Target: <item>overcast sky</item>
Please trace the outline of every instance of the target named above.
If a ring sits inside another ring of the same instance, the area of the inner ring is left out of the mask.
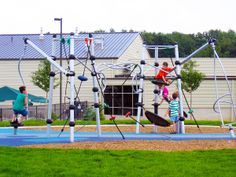
[[[116,31],[120,31],[123,29],[139,31],[158,32],[169,33],[175,31],[186,33],[194,33],[207,31],[211,29],[219,29],[223,31],[227,31],[230,29],[236,31],[236,0],[54,0],[5,0],[1,2],[0,19],[1,23],[0,34],[11,34],[34,33],[39,33],[42,26],[44,33],[48,32],[55,33],[59,32],[59,22],[54,21],[54,17],[63,18],[63,32],[74,32],[77,26],[79,31],[86,31],[88,32],[100,29],[108,31],[112,28]]]

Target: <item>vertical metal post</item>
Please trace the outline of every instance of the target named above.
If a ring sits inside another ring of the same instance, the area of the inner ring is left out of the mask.
[[[177,124],[177,132],[179,133],[183,133],[184,135],[185,131],[184,121],[183,110],[183,99],[182,94],[181,77],[181,64],[179,59],[179,55],[178,46],[176,43],[175,48],[175,55],[176,59],[175,63],[176,67],[177,81],[179,97],[179,106],[180,116],[179,120]]]
[[[60,72],[60,115],[59,119],[61,120],[62,110],[62,72]],[[61,17],[60,26],[60,66],[62,66],[62,41],[61,43],[62,35],[62,19]]]
[[[144,83],[144,67],[146,63],[145,62],[145,54],[146,46],[147,45],[143,44],[142,49],[142,58],[140,62],[141,68],[141,72],[139,78],[140,78],[139,85],[138,96],[138,100],[137,107],[138,105],[137,116],[136,129],[136,133],[137,135],[140,131],[140,126],[138,122],[140,122],[140,118],[143,105],[143,100],[141,99],[143,99]]]
[[[70,54],[69,58],[70,60],[69,64],[70,68],[70,75],[69,73],[70,79],[70,104],[69,108],[70,110],[70,124],[69,122],[70,130],[70,142],[74,142],[74,125],[75,127],[74,114],[75,107],[74,103],[75,99],[74,88],[74,79],[75,75],[74,68],[74,63],[75,59],[74,52],[74,33],[71,33],[70,36]]]
[[[91,41],[92,42],[87,45],[90,45],[90,49],[89,47],[90,53],[90,57],[92,68],[92,73],[91,73],[93,81],[93,88],[92,90],[94,94],[94,106],[96,114],[96,126],[98,137],[102,136],[101,135],[100,117],[99,106],[99,99],[98,94],[99,90],[97,86],[97,73],[95,65],[94,47],[93,38],[92,34],[89,34],[89,41]]]
[[[49,75],[50,77],[49,91],[48,104],[48,113],[46,122],[47,124],[47,135],[49,136],[51,129],[52,117],[51,119],[52,111],[53,94],[54,81],[55,73],[55,69],[52,63],[50,65],[51,69],[49,70],[51,70]],[[56,35],[53,35],[52,44],[52,48],[51,55],[54,61],[56,60],[56,56],[55,58],[56,52]]]
[[[60,95],[59,93],[60,99],[59,97],[60,101],[60,106],[59,110],[60,108],[60,112],[59,116],[61,117],[59,117],[61,121],[62,109],[62,74],[60,71],[60,79],[59,77],[60,83]],[[54,18],[54,21],[59,21],[60,23],[60,39],[62,39],[62,18]],[[62,44],[60,40],[60,66],[62,66]]]
[[[159,92],[159,86],[157,85],[156,84],[153,92],[154,94],[154,113],[157,114],[158,114],[158,107],[159,107],[158,103],[159,99],[159,94],[158,96]],[[157,45],[155,48],[155,59],[154,64],[155,68],[154,72],[154,76],[157,74],[158,70],[159,62],[158,64],[159,53],[158,51],[159,49]],[[158,127],[154,124],[153,131],[156,132],[157,132]]]

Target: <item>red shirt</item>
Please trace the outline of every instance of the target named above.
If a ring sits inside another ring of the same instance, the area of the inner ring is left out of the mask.
[[[156,79],[162,79],[162,77],[166,77],[168,73],[173,69],[169,67],[165,68],[162,67],[159,71],[158,74],[153,78]]]

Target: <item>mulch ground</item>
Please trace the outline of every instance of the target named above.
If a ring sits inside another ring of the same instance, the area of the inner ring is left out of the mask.
[[[27,146],[24,147],[37,148],[43,148],[76,149],[93,149],[114,150],[143,150],[176,151],[182,151],[201,150],[205,150],[228,149],[236,149],[236,140],[202,140],[180,141],[172,141],[168,140],[164,141],[158,140],[122,140],[118,141],[114,141],[94,142],[78,142],[66,144],[43,144]],[[219,127],[200,127],[200,131],[197,127],[189,126],[185,126],[186,133],[228,133],[228,129]],[[80,126],[75,128],[75,131],[90,131],[88,132],[96,131],[96,126]],[[116,126],[101,126],[102,132],[117,132]],[[135,126],[123,126],[118,127],[124,132],[135,132]],[[145,128],[140,127],[141,132],[154,132],[153,126],[145,126]],[[168,133],[173,129],[167,128],[158,127],[158,132],[164,132]],[[61,127],[56,127],[55,130],[61,130]],[[69,130],[68,128],[65,128],[65,132]]]

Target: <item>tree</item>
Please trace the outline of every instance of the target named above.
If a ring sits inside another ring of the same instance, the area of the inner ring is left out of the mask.
[[[192,108],[192,92],[193,92],[198,89],[202,81],[205,76],[204,74],[194,69],[197,65],[196,61],[191,60],[189,61],[183,65],[181,72],[182,82],[182,88],[187,92],[190,94],[190,108]]]
[[[100,30],[95,30],[94,33],[105,33],[106,31],[102,29],[98,29]]]
[[[48,60],[44,59],[45,60],[40,61],[39,66],[37,71],[33,72],[32,77],[31,76],[33,84],[37,86],[43,90],[44,90],[46,94],[46,98],[48,98],[49,87],[50,81],[49,75],[50,71],[50,62]],[[54,89],[59,85],[58,78],[55,78],[54,83]]]
[[[111,33],[115,32],[114,28],[111,28],[110,31]]]
[[[216,49],[219,56],[224,57],[235,57],[236,55],[236,50],[235,46],[236,42],[236,35],[235,31],[231,30],[227,31],[229,32],[225,32],[218,30],[210,30],[207,32],[200,33],[194,34],[185,34],[177,32],[169,33],[170,34],[158,33],[154,33],[143,31],[141,34],[144,40],[147,44],[172,44],[176,42],[178,43],[179,49],[179,53],[180,57],[185,57],[207,42],[210,38],[214,38],[217,40],[216,45]],[[208,57],[212,56],[212,51],[211,47],[209,47],[204,50],[198,53],[195,57]],[[159,57],[169,57],[174,55],[170,53],[166,50],[162,50],[159,54]],[[154,56],[154,52],[150,53],[152,57]]]

